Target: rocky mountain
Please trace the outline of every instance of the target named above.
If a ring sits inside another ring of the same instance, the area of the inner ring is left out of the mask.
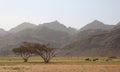
[[[119,29],[120,27],[120,22],[119,22],[115,25],[114,29],[118,29],[117,28]]]
[[[3,30],[5,29],[0,29],[0,37],[1,37],[7,34],[7,31]]]
[[[9,32],[13,33],[14,32],[18,32],[22,30],[27,29],[35,28],[38,27],[34,24],[29,23],[27,22],[23,22],[23,23],[11,29]]]
[[[60,52],[59,55],[66,56],[116,56],[120,55],[120,44],[119,46],[120,40],[120,30],[119,23],[116,25],[107,25],[97,20],[94,21],[84,27],[79,31],[73,28],[64,26],[64,25],[57,21],[49,22],[51,23],[46,23],[38,25],[39,26],[29,23],[27,23],[25,22],[19,25],[7,32],[2,29],[0,29],[0,55],[7,55],[12,54],[11,49],[15,47],[18,47],[23,41],[34,42],[46,44],[50,44],[53,47],[60,48]],[[4,36],[1,36],[2,35]]]
[[[94,21],[86,25],[82,28],[79,30],[82,31],[87,30],[96,29],[109,30],[113,28],[115,26],[113,25],[108,25],[101,22],[97,20],[94,20]]]
[[[67,29],[67,27],[56,20],[57,21],[49,22],[51,23],[46,23],[42,24],[42,26],[44,26],[54,30],[58,31],[69,32],[67,33],[72,34],[76,33],[77,30],[75,28],[69,27]],[[40,26],[41,28],[41,24]]]
[[[120,28],[115,29],[115,28],[108,31],[107,29],[106,31],[98,29],[91,30],[79,32],[77,37],[74,41],[67,45],[63,47],[61,51],[63,55],[70,56],[120,56],[120,44],[119,46],[120,38]]]
[[[10,33],[10,34],[5,36],[0,39],[0,54],[6,55],[6,51],[8,51],[7,54],[11,54],[11,49],[15,47],[19,46],[20,43],[25,41],[32,42],[42,43],[45,44],[49,44],[53,47],[62,48],[60,47],[66,43],[66,42],[70,40],[70,36],[71,36],[69,33],[61,31],[54,30],[44,26],[40,27],[42,28],[36,27],[38,28],[30,28],[24,29],[20,31],[14,33]]]

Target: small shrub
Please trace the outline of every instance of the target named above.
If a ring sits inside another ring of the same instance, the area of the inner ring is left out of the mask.
[[[112,58],[110,58],[106,59],[107,63],[109,61],[112,61]]]
[[[113,59],[117,59],[117,57],[115,56],[110,56],[109,58]]]
[[[94,59],[92,60],[95,61],[99,60],[100,59],[96,58]]]
[[[90,58],[86,58],[85,61],[91,61],[91,59]]]

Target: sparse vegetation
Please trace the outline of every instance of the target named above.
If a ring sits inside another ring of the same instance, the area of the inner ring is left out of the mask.
[[[118,58],[115,56],[111,56],[107,58],[116,59]]]
[[[91,59],[89,58],[84,59],[87,61],[91,61]]]
[[[93,61],[95,61],[100,60],[98,58],[94,58]]]
[[[30,66],[26,65],[19,65],[15,66],[1,66],[0,68],[0,72],[119,72],[120,66],[118,65],[28,65]]]
[[[49,48],[44,45],[41,45],[41,47],[39,47],[36,49],[36,53],[40,56],[41,56],[45,63],[49,63],[53,56],[54,58],[55,54],[55,48]]]
[[[40,56],[44,61],[45,63],[49,63],[52,58],[53,57],[54,57],[56,53],[55,54],[56,48],[52,48],[48,47],[45,45],[37,43],[35,43],[23,42],[22,45],[21,44],[19,48],[14,48],[12,51],[17,54],[21,56],[23,58],[24,62],[27,62],[29,58],[30,57],[34,54],[35,55],[36,54]]]
[[[13,50],[12,51],[18,55],[19,55],[23,58],[24,62],[27,62],[30,56],[31,57],[33,53],[33,50],[30,49],[32,49],[31,45],[32,46],[31,44],[27,42],[23,42],[22,45],[21,44],[19,48],[13,48]]]
[[[90,59],[91,58],[86,58],[85,61],[95,61],[100,60],[98,58]]]
[[[105,61],[106,57],[96,57],[100,60],[94,62],[92,61],[86,61],[83,59],[87,59],[88,57],[54,57],[51,61],[51,63],[47,64],[43,63],[43,59],[38,56],[36,56],[30,57],[29,62],[25,63],[24,61],[23,63],[21,57],[18,57],[10,56],[8,57],[0,57],[0,72],[114,72],[112,71],[117,72],[119,72],[120,68],[120,58],[118,58],[112,61],[108,62]],[[96,59],[93,57],[89,57],[91,59]],[[8,60],[12,59],[11,60],[11,61]]]

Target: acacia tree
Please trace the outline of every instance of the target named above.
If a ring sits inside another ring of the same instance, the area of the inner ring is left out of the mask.
[[[20,47],[16,48],[13,48],[12,51],[16,54],[21,56],[25,63],[26,62],[27,62],[30,56],[31,57],[32,56],[34,52],[33,51],[32,44],[27,42],[23,42],[21,46],[20,44]]]
[[[38,56],[42,56],[41,57],[44,61],[45,63],[49,63],[52,58],[56,55],[56,48],[52,48],[48,47],[45,45],[39,44],[35,44],[34,47],[35,50],[34,50],[36,54],[40,55]]]
[[[12,51],[17,54],[18,54],[23,58],[24,62],[27,62],[29,58],[30,57],[34,54],[36,54],[40,56],[44,61],[45,63],[49,63],[52,58],[56,55],[56,48],[51,48],[45,45],[37,43],[35,43],[23,42],[22,45],[21,44],[19,48],[14,48]]]

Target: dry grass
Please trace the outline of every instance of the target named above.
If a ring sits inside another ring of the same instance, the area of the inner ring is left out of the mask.
[[[99,56],[99,61],[94,62],[92,61],[85,61],[85,57],[56,57],[52,59],[51,63],[47,64],[44,64],[42,59],[39,57],[34,57],[30,58],[28,63],[24,63],[22,59],[19,57],[0,57],[0,72],[120,72],[120,58],[116,59],[112,60],[114,61],[106,62],[105,59],[107,58],[100,58]]]
[[[0,72],[120,72],[120,65],[51,65],[47,64],[49,65],[23,65],[9,66],[0,66]]]

